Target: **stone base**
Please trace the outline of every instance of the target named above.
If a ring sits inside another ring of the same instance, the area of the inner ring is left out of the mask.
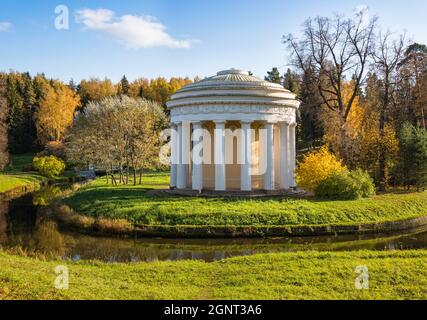
[[[147,192],[148,195],[157,196],[170,196],[207,197],[218,197],[241,198],[247,198],[270,197],[282,197],[286,196],[297,197],[304,197],[312,195],[304,190],[300,189],[292,190],[293,189],[285,190],[270,190],[272,191],[262,190],[243,191],[237,190],[218,191],[210,190],[204,190],[200,192],[196,190],[188,189],[158,189]]]

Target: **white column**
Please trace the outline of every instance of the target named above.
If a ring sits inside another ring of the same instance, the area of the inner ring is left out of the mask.
[[[179,157],[179,161],[177,177],[177,189],[183,189],[187,188],[188,168],[189,164],[190,144],[190,124],[187,122],[183,122],[178,125],[178,139]]]
[[[251,141],[252,141],[251,134],[251,122],[241,122],[241,135],[242,133],[241,142],[241,190],[244,191],[251,191],[252,187],[251,172],[252,154]]]
[[[171,168],[170,185],[171,189],[176,188],[177,184],[177,178],[178,150],[178,146],[177,135],[178,137],[177,129],[177,125],[175,124],[171,124]]]
[[[215,172],[215,191],[226,191],[226,178],[225,155],[225,132],[224,134],[225,126],[225,121],[215,121],[216,126],[214,132],[214,150]]]
[[[267,123],[265,126],[267,138],[266,141],[266,172],[264,176],[264,189],[267,190],[274,190],[274,124],[272,123]]]
[[[192,156],[192,189],[200,192],[203,188],[203,169],[202,165],[203,161],[203,137],[202,126],[200,122],[195,122],[197,123],[193,123],[193,128],[192,139],[193,143]]]
[[[180,121],[177,125],[177,187],[178,189],[182,189],[186,187],[185,174],[185,169],[182,163],[182,124]]]
[[[289,123],[284,122],[280,124],[280,145],[279,147],[280,151],[280,155],[279,159],[280,163],[280,189],[289,189],[291,185],[290,173],[289,140]]]
[[[290,153],[289,151],[290,157],[290,184],[291,188],[295,188],[296,186],[296,123],[292,123],[289,127],[289,143]]]

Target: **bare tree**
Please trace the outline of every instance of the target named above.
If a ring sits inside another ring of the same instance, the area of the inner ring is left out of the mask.
[[[404,34],[397,39],[392,39],[392,34],[388,32],[383,35],[379,34],[378,39],[378,44],[372,54],[373,57],[375,70],[382,84],[379,111],[379,124],[380,142],[381,140],[379,151],[379,186],[381,191],[385,191],[387,187],[387,181],[386,164],[388,151],[384,142],[385,134],[385,127],[387,120],[387,111],[392,103],[393,97],[397,89],[396,87],[398,80],[398,67],[404,56],[405,40]]]
[[[294,64],[306,74],[311,76],[311,80],[316,86],[324,104],[330,111],[338,116],[340,122],[341,146],[339,151],[345,159],[348,154],[346,148],[347,141],[345,131],[345,125],[354,102],[361,89],[366,77],[367,69],[372,52],[377,20],[376,16],[368,21],[363,13],[358,13],[354,19],[345,19],[337,14],[334,18],[318,17],[314,19],[308,19],[304,24],[304,31],[302,39],[298,40],[292,34],[283,38],[291,51]],[[350,98],[345,99],[343,89],[344,81],[353,80],[353,86]]]

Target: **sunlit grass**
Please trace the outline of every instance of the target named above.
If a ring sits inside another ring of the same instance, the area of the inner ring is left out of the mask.
[[[109,264],[98,262],[43,261],[32,258],[13,256],[0,252],[0,299],[427,299],[427,251],[413,251],[377,252],[359,251],[357,252],[333,253],[326,252],[320,253],[310,252],[266,254],[228,259],[211,263],[195,261],[160,262],[125,264]],[[54,286],[55,274],[54,270],[56,265],[66,265],[69,269],[69,290],[57,290]],[[369,277],[369,289],[359,291],[355,286],[356,275],[355,268],[360,265],[368,267]]]
[[[4,192],[15,188],[26,186],[32,184],[38,184],[44,180],[47,179],[35,173],[29,173],[27,174],[0,174],[0,192]]]
[[[87,185],[66,199],[66,203],[79,213],[95,217],[105,217],[115,219],[126,219],[134,223],[158,225],[191,225],[212,226],[216,225],[239,226],[265,226],[343,224],[353,224],[390,221],[417,217],[427,215],[427,193],[390,194],[380,195],[367,199],[347,201],[324,201],[317,199],[271,198],[236,199],[223,198],[185,197],[175,197],[171,196],[161,197],[147,195],[148,190],[167,187],[168,175],[164,173],[145,175],[143,185],[122,185],[116,186],[106,185],[104,177]]]

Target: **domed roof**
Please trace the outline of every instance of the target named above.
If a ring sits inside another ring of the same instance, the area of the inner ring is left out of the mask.
[[[187,85],[176,92],[167,103],[168,108],[192,105],[215,104],[263,104],[298,108],[300,102],[295,99],[296,95],[285,89],[282,85],[266,81],[254,76],[250,75],[249,72],[236,69],[231,69],[218,72],[215,76],[209,77],[197,82]]]

